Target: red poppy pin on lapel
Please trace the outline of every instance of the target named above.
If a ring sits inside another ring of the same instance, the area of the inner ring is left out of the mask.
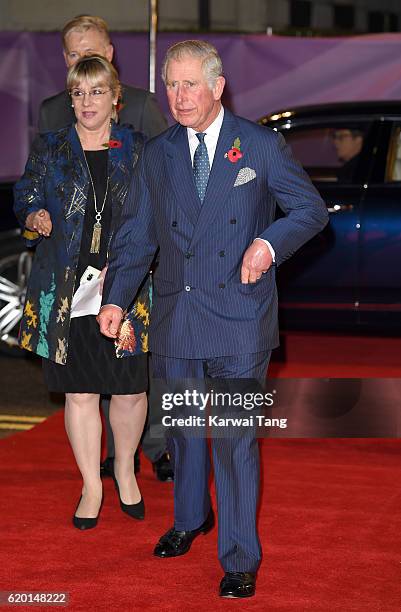
[[[121,148],[122,146],[122,142],[118,140],[112,139],[111,139],[107,142],[102,144],[103,147],[106,148]]]
[[[232,148],[226,153],[224,157],[229,159],[230,162],[235,163],[240,159],[241,159],[243,155],[240,149],[241,140],[237,137],[234,141]]]

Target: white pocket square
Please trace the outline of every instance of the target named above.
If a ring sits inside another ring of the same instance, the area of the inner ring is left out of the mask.
[[[245,184],[250,181],[256,178],[256,171],[248,167],[245,167],[240,169],[237,176],[235,181],[234,186],[235,187]]]

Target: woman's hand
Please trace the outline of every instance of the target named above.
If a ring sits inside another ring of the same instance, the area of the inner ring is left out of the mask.
[[[101,282],[99,286],[99,294],[102,295],[103,289],[104,279],[107,271],[108,265],[106,265],[102,270],[98,277],[99,278],[101,279]]]
[[[52,223],[50,215],[45,209],[41,209],[37,211],[30,213],[26,219],[25,226],[29,229],[37,232],[37,233],[46,237],[49,237],[52,230]]]

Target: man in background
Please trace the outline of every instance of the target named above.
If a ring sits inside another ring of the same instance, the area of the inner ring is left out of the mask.
[[[81,57],[95,54],[103,56],[111,62],[115,53],[110,38],[107,24],[101,17],[89,15],[80,15],[67,22],[62,31],[63,53],[67,68],[72,67]],[[146,90],[122,84],[122,96],[119,107],[119,122],[133,125],[136,130],[144,133],[147,138],[151,138],[163,132],[167,127],[166,119],[161,112],[155,97],[152,93]],[[75,118],[68,91],[64,90],[59,93],[43,101],[40,107],[39,116],[39,133],[58,130],[74,122]],[[166,440],[162,437],[152,438],[147,425],[142,441],[142,448],[152,463],[158,479],[162,481],[170,481],[174,478],[166,446]],[[107,433],[107,458],[102,464],[102,474],[108,476],[113,474],[114,452],[114,441],[109,420],[109,400],[102,399],[102,407],[105,417]],[[139,459],[136,454],[135,466],[137,472],[139,469]]]
[[[73,19],[66,24],[62,31],[63,53],[67,68],[73,66],[81,57],[96,54],[101,55],[111,62],[114,54],[114,50],[110,40],[107,24],[101,17],[87,15],[81,15]],[[159,134],[167,128],[167,123],[159,108],[155,96],[146,90],[122,84],[122,98],[119,113],[119,122],[130,124],[150,138]],[[58,130],[76,120],[71,105],[71,101],[67,91],[63,91],[43,101],[40,108],[39,117],[39,132]]]
[[[337,171],[337,178],[340,183],[352,183],[360,157],[360,153],[362,149],[364,140],[364,135],[362,131],[358,129],[347,129],[335,129],[332,137],[338,158],[343,164]]]

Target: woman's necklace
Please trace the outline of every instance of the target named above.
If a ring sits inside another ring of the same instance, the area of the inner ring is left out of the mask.
[[[90,251],[90,253],[99,253],[102,228],[101,223],[102,215],[105,205],[108,193],[109,183],[109,176],[107,176],[107,180],[105,193],[100,211],[97,207],[97,199],[94,185],[92,177],[88,163],[84,153],[84,156],[89,176],[92,188],[94,201],[95,218],[95,222],[93,226],[93,230]]]

